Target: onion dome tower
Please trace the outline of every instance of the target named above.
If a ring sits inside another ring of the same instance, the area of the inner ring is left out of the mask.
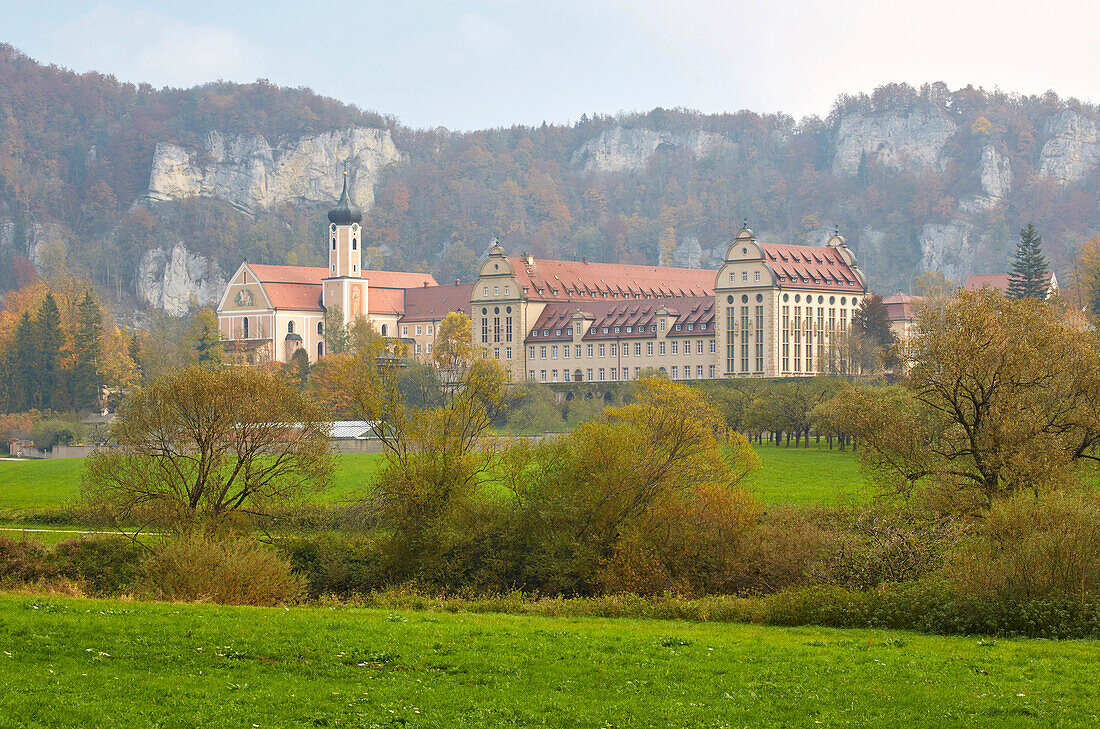
[[[367,317],[367,282],[363,280],[361,267],[362,211],[352,200],[348,191],[348,174],[345,168],[341,195],[335,207],[328,211],[328,227],[329,271],[322,283],[322,305],[327,310],[337,307],[342,314],[344,323],[348,324],[358,317]]]

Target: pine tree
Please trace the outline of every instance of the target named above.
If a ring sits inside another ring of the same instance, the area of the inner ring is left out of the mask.
[[[1041,249],[1042,240],[1031,222],[1021,232],[1007,292],[1008,296],[1016,299],[1029,298],[1045,300],[1049,292],[1047,263]]]
[[[62,351],[65,341],[65,335],[61,328],[60,313],[53,295],[48,293],[44,299],[36,317],[35,326],[37,338],[37,366],[35,370],[35,388],[32,394],[32,406],[43,409],[62,408],[66,405],[67,395],[66,379],[62,367]]]
[[[102,315],[99,307],[88,291],[77,307],[77,328],[74,341],[75,357],[72,376],[73,406],[79,409],[98,408],[102,389],[102,379],[99,369],[101,354]]]

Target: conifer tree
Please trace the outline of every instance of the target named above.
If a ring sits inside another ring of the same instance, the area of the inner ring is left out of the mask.
[[[39,344],[36,326],[29,313],[24,311],[15,334],[14,344],[9,361],[9,370],[12,378],[9,398],[8,411],[19,412],[30,409],[37,386],[37,363]]]
[[[1031,222],[1021,232],[1007,292],[1008,296],[1016,299],[1029,298],[1046,300],[1048,292],[1048,269],[1046,260],[1041,249],[1042,240]]]
[[[32,406],[43,409],[64,407],[66,398],[65,375],[62,368],[62,351],[65,341],[65,335],[61,328],[60,313],[53,295],[48,292],[37,314],[35,324],[37,344],[37,363],[32,359],[31,366],[35,365],[36,385],[32,397]]]
[[[86,292],[85,296],[77,306],[77,327],[74,340],[75,359],[72,376],[73,406],[79,409],[98,408],[102,387],[102,379],[99,369],[101,354],[102,314],[99,306],[92,297],[90,292]]]

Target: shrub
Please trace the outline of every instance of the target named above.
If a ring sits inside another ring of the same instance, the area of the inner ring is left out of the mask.
[[[1082,603],[1100,594],[1100,498],[1094,493],[1068,492],[1048,492],[1039,497],[1026,493],[997,503],[984,521],[979,539],[960,552],[948,571],[958,591],[975,598],[1023,603],[1030,601],[1074,601]]]
[[[293,574],[288,563],[275,550],[248,537],[227,537],[208,539],[199,534],[189,534],[177,538],[152,556],[146,563],[142,583],[144,590],[155,598],[174,601],[208,601],[222,604],[267,606],[299,599],[306,585],[300,576]]]
[[[140,566],[144,552],[140,546],[129,540],[118,537],[105,536],[97,538],[84,538],[59,543],[54,549],[53,557],[59,572],[66,577],[80,581],[90,593],[103,596],[119,594],[133,589],[139,576]]]
[[[47,549],[38,543],[29,541],[19,541],[0,537],[0,579],[30,582],[51,578],[58,576],[56,567],[50,563]]]
[[[276,545],[280,553],[287,559],[292,570],[303,578],[309,595],[313,597],[324,595],[346,595],[371,592],[385,584],[385,561],[381,546],[377,539],[350,539],[339,537],[325,536],[321,537],[300,537],[281,540]]]

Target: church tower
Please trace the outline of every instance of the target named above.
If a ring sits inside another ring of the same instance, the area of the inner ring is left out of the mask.
[[[347,174],[345,170],[341,196],[336,206],[328,212],[329,225],[327,239],[329,254],[329,272],[322,282],[322,304],[327,312],[335,307],[341,311],[344,326],[358,317],[367,317],[367,282],[363,280],[361,271],[362,213],[349,197]]]

